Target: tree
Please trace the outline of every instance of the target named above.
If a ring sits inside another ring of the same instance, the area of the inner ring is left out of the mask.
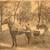
[[[19,2],[1,2],[0,5],[0,18],[1,22],[0,23],[1,23],[0,27],[1,29],[0,30],[2,30],[2,25],[7,23],[9,26],[11,25],[12,24],[11,17],[15,17],[16,15],[16,11],[17,11],[20,4],[20,0]],[[9,6],[9,4],[10,4],[10,5]],[[13,15],[13,13],[14,13],[14,14]],[[9,22],[9,20],[10,20],[10,21]],[[13,21],[13,23],[14,23],[14,22]],[[9,27],[9,28],[10,28],[10,27]]]
[[[32,19],[31,7],[31,2],[29,1],[25,1],[21,2],[21,8],[18,16],[17,19],[21,21],[19,22],[27,22]]]
[[[3,4],[4,3],[0,2],[0,32],[2,32],[2,21],[3,11],[3,7],[2,9]]]
[[[45,25],[46,28],[47,26],[47,22],[48,18],[47,13],[48,15],[47,11],[48,11],[46,7],[45,2],[41,1],[40,6],[38,8],[38,12],[39,10],[38,15],[39,20],[38,23],[37,27],[39,30],[39,27],[43,27]]]

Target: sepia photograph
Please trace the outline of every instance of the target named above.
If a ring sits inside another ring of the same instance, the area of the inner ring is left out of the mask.
[[[0,50],[50,50],[50,0],[0,0]]]

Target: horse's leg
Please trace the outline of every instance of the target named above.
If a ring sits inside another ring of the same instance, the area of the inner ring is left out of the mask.
[[[30,38],[31,37],[27,36],[28,41],[28,45],[30,42]]]
[[[28,45],[30,42],[30,33],[26,32],[28,33],[25,33],[28,40]]]
[[[19,31],[15,31],[14,34],[14,35],[15,47],[17,46],[16,37],[16,36],[18,32]]]
[[[14,37],[14,42],[16,48],[17,45],[16,38],[16,34]]]
[[[13,42],[12,47],[16,44],[14,44],[14,37],[12,32],[9,34],[11,34],[12,42],[12,44]]]
[[[17,32],[12,31],[12,32],[11,34],[13,43],[12,48],[14,45],[17,46],[16,40],[16,36]]]

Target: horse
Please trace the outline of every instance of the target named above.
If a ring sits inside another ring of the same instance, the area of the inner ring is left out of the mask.
[[[12,22],[11,18],[9,18],[7,19],[2,22],[2,25],[7,24],[8,24],[9,29],[12,40],[12,44],[13,42],[12,47],[15,46],[17,46],[16,38],[16,34],[17,35],[25,34],[28,40],[28,45],[30,43],[31,33],[33,32],[29,31],[28,32],[26,31],[13,31],[12,28],[14,26],[12,26],[14,23],[14,21]],[[28,29],[30,28],[25,28]]]

